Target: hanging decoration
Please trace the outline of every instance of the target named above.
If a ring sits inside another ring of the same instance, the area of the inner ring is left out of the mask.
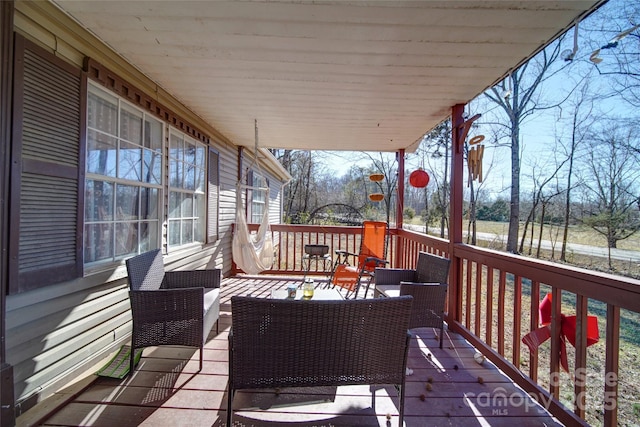
[[[418,188],[423,188],[427,186],[429,182],[430,178],[427,172],[420,168],[412,172],[409,177],[409,182],[413,187]]]
[[[555,320],[552,317],[552,296],[549,292],[539,304],[539,320],[541,327],[528,333],[522,338],[522,342],[527,345],[530,351],[535,354],[539,346],[551,337],[551,322]],[[566,344],[567,339],[575,348],[577,324],[577,317],[560,314],[559,319],[560,334],[559,359],[561,367],[565,372],[569,372]],[[590,315],[587,318],[586,346],[588,347],[598,342],[599,340],[598,317]]]
[[[236,222],[233,233],[232,248],[233,260],[242,271],[249,274],[257,274],[263,271],[271,269],[274,261],[274,249],[269,219],[269,188],[262,172],[259,159],[258,132],[257,120],[255,120],[255,144],[253,162],[244,175],[236,184]],[[253,233],[249,230],[246,218],[246,208],[243,199],[244,190],[248,190],[264,192],[265,203],[261,222],[257,233]],[[255,167],[263,182],[262,187],[257,187],[246,184],[248,171]]]
[[[467,160],[469,172],[467,185],[470,186],[472,181],[476,181],[483,182],[483,169],[482,164],[484,149],[484,145],[480,144],[485,140],[485,135],[476,135],[470,139],[469,143],[470,147],[468,151]]]
[[[631,33],[639,28],[640,28],[640,23],[632,27],[625,30],[619,33],[606,44],[595,50],[591,54],[589,59],[592,63],[597,64],[601,63],[604,59],[599,56],[602,50],[614,48],[618,46],[619,42],[629,35]]]
[[[384,175],[381,173],[373,173],[369,175],[369,179],[371,182],[378,183],[384,180]],[[379,202],[383,200],[384,198],[384,194],[380,193],[371,193],[373,194],[369,194],[369,199],[374,202]],[[378,184],[378,186],[381,190],[380,184]]]

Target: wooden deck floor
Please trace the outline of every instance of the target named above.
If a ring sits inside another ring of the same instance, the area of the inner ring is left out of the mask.
[[[224,279],[222,290],[222,309],[219,333],[212,331],[205,349],[203,370],[198,373],[198,350],[184,347],[147,348],[133,376],[120,380],[97,377],[85,388],[37,425],[52,426],[224,426],[226,418],[226,396],[228,366],[227,337],[230,325],[230,297],[236,294],[268,295],[273,288],[284,288],[295,279],[260,277]],[[475,351],[465,340],[454,334],[446,333],[444,348],[440,349],[433,329],[415,329],[407,363],[414,373],[406,378],[405,426],[554,426],[561,425],[488,361],[478,365],[473,358]],[[385,427],[398,425],[397,398],[393,387],[370,389],[369,385],[336,388],[294,389],[255,393],[239,392],[234,402],[234,426],[378,426]]]

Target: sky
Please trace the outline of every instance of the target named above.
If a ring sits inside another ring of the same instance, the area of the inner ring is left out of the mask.
[[[628,37],[621,40],[616,48],[601,50],[602,63],[597,66],[588,59],[595,49],[604,45],[622,31],[640,22],[640,0],[612,0],[578,25],[578,50],[572,62],[558,61],[557,66],[563,66],[563,70],[545,82],[540,95],[540,104],[552,104],[565,97],[582,75],[591,73],[591,90],[595,93],[601,93],[610,90],[605,77],[599,75],[597,70],[607,70],[606,66],[615,63],[613,56],[626,47],[634,46],[637,50],[638,38]],[[563,123],[571,116],[572,110],[569,104],[564,104],[562,109],[556,108],[537,113],[526,120],[521,129],[521,147],[522,151],[521,178],[523,190],[527,191],[528,176],[553,162],[554,154],[560,154],[562,148],[557,143],[558,139],[567,140],[569,134]],[[484,164],[486,181],[485,186],[489,191],[491,197],[508,197],[511,173],[510,162],[510,148],[503,146],[498,148],[489,141],[491,133],[488,127],[480,125],[479,129],[472,129],[469,138],[481,133],[486,135]],[[606,101],[601,101],[596,104],[593,114],[599,117],[609,115],[616,117],[627,116],[639,117],[640,112],[619,99],[612,98]],[[361,158],[357,153],[340,152],[334,153],[324,153],[324,162],[339,175],[345,175],[353,164],[368,165],[368,161],[349,160]],[[487,104],[485,96],[481,95],[469,103],[468,110],[469,114],[482,113],[479,123],[495,120],[496,104]],[[405,161],[406,169],[413,170],[420,166],[420,159],[415,155],[407,154]],[[567,33],[560,50],[572,50],[575,27]],[[622,16],[622,19],[614,21],[603,17],[612,14]],[[493,156],[494,166],[489,168]],[[640,30],[636,30],[633,34],[637,35]]]

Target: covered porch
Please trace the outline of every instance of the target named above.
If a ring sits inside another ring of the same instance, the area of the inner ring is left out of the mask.
[[[257,277],[241,276],[224,279],[222,287],[221,314],[219,334],[212,330],[205,348],[203,371],[198,372],[198,350],[182,347],[146,348],[134,375],[122,380],[92,376],[61,391],[42,404],[18,418],[17,425],[69,426],[162,425],[225,426],[228,376],[228,334],[230,326],[230,297],[236,295],[269,296],[273,289],[285,289],[289,283],[300,283],[300,277],[267,275]],[[474,359],[475,349],[458,333],[446,331],[443,350],[438,347],[438,341],[432,328],[416,328],[411,342],[408,364],[414,374],[407,376],[405,404],[405,426],[445,425],[462,426],[562,425],[491,362],[477,363]],[[398,426],[397,396],[394,387],[344,386],[250,392],[239,392],[234,400],[234,422],[247,426],[270,426],[279,425],[306,426]],[[326,286],[326,278],[317,277],[317,286]]]
[[[586,400],[597,401],[595,418],[605,426],[618,425],[618,410],[633,411],[618,391],[639,367],[619,368],[622,311],[640,314],[640,281],[527,258],[464,244],[463,237],[464,140],[471,124],[464,115],[465,103],[503,78],[604,2],[590,0],[563,2],[311,2],[221,2],[224,7],[208,9],[203,3],[164,2],[164,7],[146,7],[145,2],[123,2],[117,12],[106,2],[18,2],[17,28],[61,58],[79,64],[93,57],[114,67],[126,82],[133,82],[153,105],[158,99],[206,123],[207,132],[224,142],[222,154],[238,153],[238,164],[223,163],[222,201],[234,203],[233,184],[243,176],[242,151],[255,148],[254,157],[267,156],[267,148],[311,150],[366,150],[398,153],[398,195],[404,194],[404,154],[415,151],[425,132],[448,116],[452,117],[450,239],[444,240],[405,230],[402,225],[402,196],[396,208],[398,221],[390,230],[387,257],[392,267],[414,267],[419,250],[444,255],[452,260],[447,309],[447,338],[445,348],[438,349],[431,331],[423,331],[413,340],[409,358],[415,374],[407,378],[406,425],[586,425]],[[243,277],[235,270],[230,257],[232,212],[220,208],[220,235],[214,244],[175,249],[175,257],[196,258],[199,266],[220,264],[225,271],[223,313],[219,334],[212,332],[206,348],[204,370],[197,374],[197,352],[185,349],[148,348],[134,377],[120,381],[90,378],[62,390],[18,418],[18,425],[223,425],[227,378],[227,335],[230,325],[228,299],[235,294],[264,294],[302,278],[303,244],[328,244],[331,251],[358,248],[359,228],[271,224],[277,247],[276,264],[262,277]],[[378,390],[372,407],[369,388],[338,390],[335,401],[282,407],[276,401],[294,394],[259,396],[238,414],[250,425],[390,425],[398,413],[392,390]],[[550,344],[531,354],[521,338],[539,326],[538,307],[547,292],[553,296]],[[576,315],[576,345],[567,349],[572,374],[563,374],[561,368],[562,314]],[[587,348],[587,323],[596,308],[601,332],[598,345]],[[121,265],[119,275],[109,271],[94,280],[118,281],[124,296],[126,287]],[[7,259],[3,264],[2,329],[6,326]],[[472,359],[477,349],[488,359],[482,366]],[[313,266],[311,272],[321,284],[326,273]],[[13,28],[12,1],[3,14]],[[255,145],[254,120],[260,125],[260,144]],[[52,11],[69,19],[49,20]],[[1,362],[7,361],[4,343],[0,350]],[[3,215],[3,229],[8,232],[10,224]],[[309,15],[323,18],[309,25]],[[8,172],[1,183],[8,188]],[[528,396],[544,404],[544,410]]]
[[[449,286],[447,323],[444,348],[440,350],[433,328],[419,329],[412,341],[408,363],[415,373],[407,378],[405,425],[590,425],[584,419],[588,401],[598,401],[603,425],[617,425],[617,415],[622,405],[631,403],[620,400],[618,390],[635,372],[635,366],[619,367],[621,310],[640,313],[640,286],[636,280],[540,261],[441,239],[402,229],[390,229],[388,258],[392,266],[413,268],[419,251],[425,251],[459,259]],[[248,276],[238,273],[223,280],[220,333],[211,332],[206,348],[204,370],[196,374],[198,357],[197,350],[182,348],[151,348],[146,350],[134,377],[119,381],[92,376],[40,405],[17,420],[19,425],[34,425],[34,420],[49,425],[109,425],[133,417],[145,425],[159,424],[163,420],[189,420],[188,425],[223,425],[226,405],[227,363],[227,336],[230,326],[230,299],[234,294],[268,297],[273,289],[286,289],[288,284],[302,282],[304,244],[327,244],[333,252],[338,249],[353,250],[359,246],[360,227],[273,225],[272,232],[279,242],[274,268],[260,276]],[[254,398],[259,404],[247,403],[246,411],[239,410],[240,419],[259,419],[245,425],[259,425],[282,422],[292,425],[317,425],[318,419],[325,419],[326,425],[386,425],[386,415],[397,415],[397,401],[387,389],[377,401],[381,406],[372,409],[369,387],[338,390],[338,399],[332,403],[312,401],[280,406],[278,402],[288,395],[294,402],[298,393],[266,396],[259,394],[238,399],[240,406]],[[553,319],[560,319],[562,314],[576,314],[576,349],[568,345],[567,353],[572,374],[563,373],[560,360],[561,322],[554,320],[551,326],[552,342],[532,353],[522,342],[522,337],[539,326],[538,306],[546,292],[553,295]],[[598,314],[600,342],[587,350],[587,315]],[[320,288],[328,284],[328,275],[321,267],[313,265],[308,273]],[[486,359],[482,365],[476,363],[473,356],[479,350]],[[372,288],[368,295],[358,294],[361,299],[374,297]]]

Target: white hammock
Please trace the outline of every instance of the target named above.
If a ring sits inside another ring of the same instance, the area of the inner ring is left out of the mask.
[[[234,232],[232,248],[234,261],[238,267],[248,274],[257,274],[263,271],[271,268],[274,260],[274,252],[269,220],[269,192],[268,188],[258,190],[266,191],[263,217],[257,233],[250,233],[247,224],[245,216],[245,212],[242,201],[242,188],[245,186],[238,185],[236,191],[236,225]]]
[[[274,259],[274,250],[269,221],[269,189],[267,184],[263,187],[252,187],[241,184],[242,180],[236,185],[236,224],[233,237],[232,248],[233,259],[236,265],[246,273],[251,274],[257,274],[263,271],[271,269]],[[265,191],[265,202],[262,220],[257,233],[251,233],[248,228],[245,216],[245,211],[242,200],[242,190],[246,188],[252,189],[255,191]],[[255,120],[255,147],[253,164],[257,166],[258,170],[261,174],[260,163],[258,160],[258,131],[257,120]]]

